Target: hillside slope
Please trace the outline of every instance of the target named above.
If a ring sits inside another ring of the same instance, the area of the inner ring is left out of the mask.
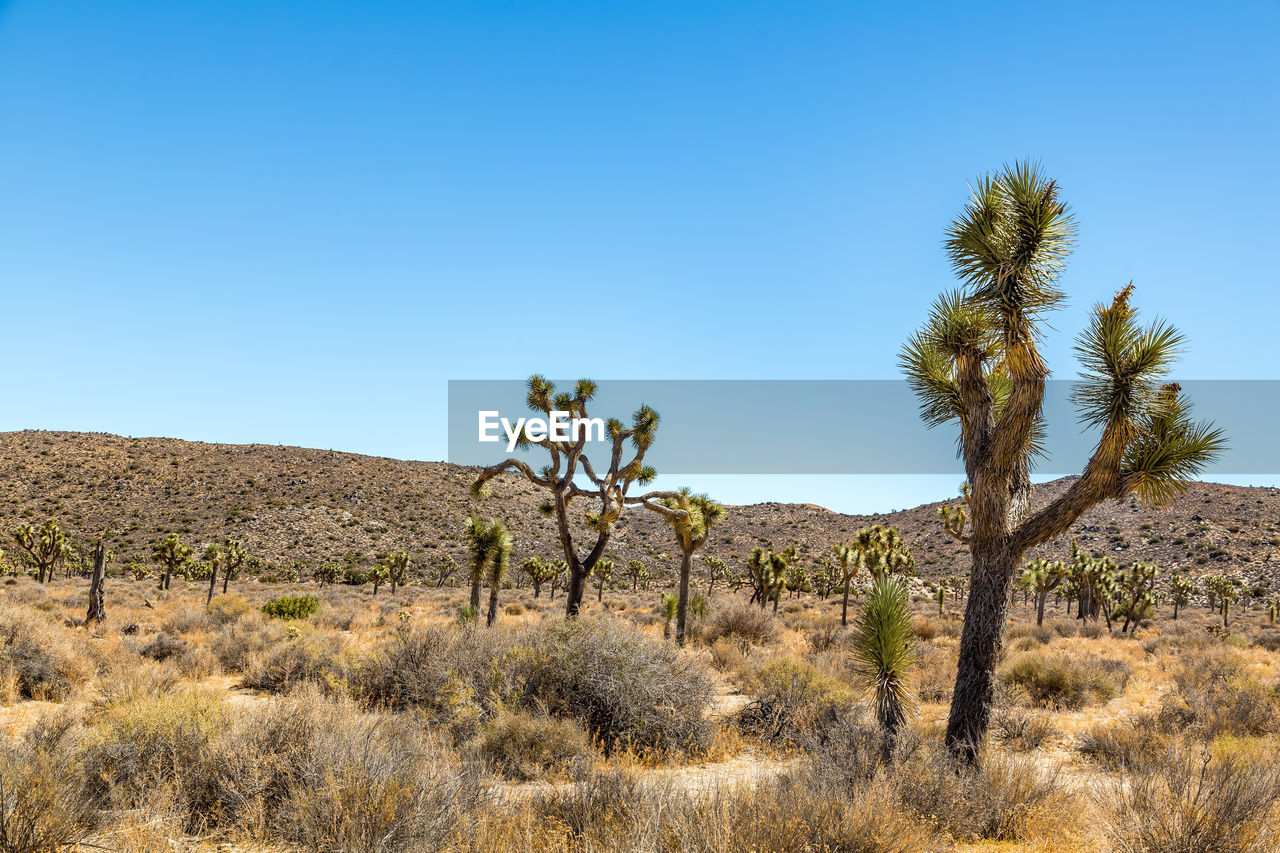
[[[538,512],[539,494],[525,481],[509,475],[495,481],[493,497],[481,503],[467,491],[476,469],[435,462],[413,462],[313,449],[258,445],[223,445],[154,438],[133,439],[103,434],[26,431],[0,434],[0,523],[7,530],[20,521],[56,517],[78,541],[107,526],[119,562],[146,561],[151,543],[171,530],[196,543],[231,537],[242,539],[250,552],[270,564],[348,559],[356,563],[368,562],[390,549],[407,548],[419,562],[430,562],[444,552],[463,560],[462,524],[470,514],[504,518],[514,533],[517,561],[531,552],[553,557],[559,552],[552,523]],[[1160,511],[1147,510],[1130,501],[1102,505],[1084,516],[1071,531],[1089,550],[1109,553],[1121,562],[1140,559],[1196,573],[1235,573],[1250,587],[1269,588],[1280,563],[1280,489],[1195,484],[1178,504]],[[845,515],[807,504],[766,503],[732,508],[705,550],[737,566],[760,544],[797,545],[808,560],[817,558],[870,522],[897,526],[913,549],[925,577],[968,572],[968,553],[940,530],[936,503],[894,513],[869,516]],[[636,510],[626,515],[609,550],[622,562],[638,557],[656,570],[675,549],[669,529],[650,514]],[[1048,501],[1070,483],[1066,478],[1036,488],[1036,504]],[[1040,550],[1044,556],[1062,556],[1067,538]]]

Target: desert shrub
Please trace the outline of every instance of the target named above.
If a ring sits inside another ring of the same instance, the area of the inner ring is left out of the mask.
[[[81,776],[67,772],[73,761],[69,744],[64,742],[66,726],[59,726],[55,732],[40,731],[16,744],[6,742],[0,745],[0,849],[8,853],[41,853],[68,848],[88,838],[97,827],[102,799],[87,787]]]
[[[818,653],[826,652],[838,647],[844,634],[842,627],[836,622],[827,622],[810,629],[805,632],[806,641],[813,652]]]
[[[56,701],[67,699],[74,687],[87,680],[91,672],[87,663],[51,625],[9,609],[0,610],[0,685],[5,702],[20,698]]]
[[[836,724],[842,717],[850,714],[856,697],[849,687],[808,664],[788,658],[775,658],[764,663],[755,672],[756,689],[753,701],[740,712],[737,719],[738,725],[746,731],[766,739],[796,744],[823,740],[823,730]]]
[[[1228,758],[1211,759],[1208,754],[1176,749],[1160,761],[1153,762],[1101,788],[1097,798],[1107,817],[1107,827],[1113,849],[1121,853],[1259,853],[1276,850],[1277,837],[1273,817],[1280,794],[1280,775],[1274,767]]]
[[[164,695],[142,694],[120,699],[106,708],[92,731],[82,757],[86,779],[97,786],[96,794],[113,797],[122,808],[141,806],[149,791],[185,776],[191,768],[199,766],[209,742],[224,724],[223,707],[209,696],[193,690]]]
[[[953,759],[940,748],[921,751],[897,768],[893,778],[898,797],[921,818],[955,838],[968,840],[1027,841],[1060,809],[1066,795],[1055,772],[1042,769],[1033,761],[993,752],[986,755],[979,766],[957,766]]]
[[[1119,693],[1119,688],[1112,666],[1099,661],[1080,662],[1061,656],[1052,657],[1039,654],[1026,654],[1017,658],[1001,669],[1000,678],[1004,683],[1025,689],[1031,702],[1038,705],[1076,709],[1096,701],[1108,701]]]
[[[215,595],[205,609],[205,613],[208,620],[213,626],[218,627],[235,621],[253,611],[253,606],[242,596],[234,594]]]
[[[938,636],[941,630],[938,621],[931,617],[927,616],[916,616],[913,621],[913,631],[916,638],[921,641],[926,642],[930,642]]]
[[[1134,769],[1147,767],[1166,753],[1169,743],[1169,737],[1159,730],[1158,722],[1153,716],[1143,714],[1121,721],[1099,724],[1077,738],[1077,751],[1114,770],[1129,768]]]
[[[189,649],[186,641],[176,638],[162,632],[149,642],[139,649],[139,653],[143,656],[159,662],[163,662],[181,655]]]
[[[286,595],[272,600],[263,605],[261,610],[266,616],[283,620],[305,619],[314,614],[319,608],[319,601],[312,595]]]
[[[164,632],[171,635],[180,635],[205,630],[210,627],[211,621],[204,608],[192,607],[183,607],[172,613],[162,626]]]
[[[455,736],[465,736],[484,722],[500,704],[543,710],[554,716],[575,719],[608,750],[622,744],[643,750],[680,750],[700,748],[710,742],[712,727],[703,715],[713,695],[712,684],[696,665],[668,644],[656,642],[627,624],[609,620],[584,618],[569,622],[550,620],[532,628],[490,631],[432,629],[420,632],[398,632],[395,642],[362,661],[353,677],[353,693],[373,707],[415,708],[452,727]]]
[[[503,612],[508,615],[515,616],[523,615],[526,611],[524,605],[518,602],[513,602],[508,604],[503,608]]]
[[[509,778],[520,780],[530,780],[544,777],[550,772],[589,760],[592,750],[586,733],[573,721],[518,713],[501,713],[490,720],[481,733],[478,751],[489,767]]]
[[[264,622],[261,617],[255,616],[250,618],[243,618],[223,625],[208,639],[208,647],[225,670],[233,672],[244,672],[250,667],[255,659],[267,650],[276,646],[284,636],[284,632],[277,624]]]
[[[917,694],[921,701],[938,703],[950,701],[956,675],[956,652],[923,643],[917,646]]]
[[[765,610],[745,605],[739,605],[716,611],[707,625],[705,636],[706,642],[713,643],[722,639],[735,639],[757,645],[764,645],[774,641],[777,637],[779,628],[777,620]]]
[[[1012,708],[1000,708],[994,712],[992,722],[992,736],[1007,747],[1017,751],[1028,751],[1036,749],[1056,737],[1059,733],[1050,716],[1043,713],[1028,713],[1020,709]]]
[[[333,690],[345,690],[348,672],[348,665],[340,639],[315,630],[298,630],[290,628],[280,642],[249,658],[244,669],[243,682],[245,686],[277,693],[287,692],[303,682],[312,682]]]
[[[579,619],[569,622],[549,619],[532,632],[501,661],[498,668],[517,686],[515,692],[520,703],[545,707],[551,714],[576,718],[607,752],[619,744],[642,750],[673,751],[697,750],[709,744],[714,730],[704,716],[715,690],[703,671],[671,645],[654,641],[630,625],[606,620]]]
[[[1265,735],[1280,730],[1280,684],[1263,684],[1252,675],[1238,653],[1225,648],[1207,648],[1197,653],[1183,653],[1174,672],[1174,689],[1164,697],[1159,718],[1162,727],[1171,732],[1188,728],[1201,737],[1209,740],[1223,734],[1254,736]]]

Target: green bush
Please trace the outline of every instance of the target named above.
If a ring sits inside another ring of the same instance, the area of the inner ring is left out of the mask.
[[[1065,657],[1050,657],[1038,654],[1026,654],[1014,660],[1001,671],[1000,677],[1006,686],[1015,686],[1025,689],[1032,703],[1036,705],[1077,709],[1095,701],[1108,701],[1118,695],[1117,673],[1107,672],[1103,665],[1084,664]]]
[[[319,609],[319,601],[311,595],[291,595],[278,598],[270,601],[261,608],[262,612],[269,617],[288,620],[293,619],[304,619],[314,614]]]

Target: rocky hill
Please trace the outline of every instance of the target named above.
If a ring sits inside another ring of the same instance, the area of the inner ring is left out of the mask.
[[[414,462],[295,447],[209,444],[157,438],[130,439],[106,434],[26,431],[0,434],[0,526],[56,518],[79,542],[107,527],[118,562],[147,561],[151,543],[171,531],[196,544],[234,536],[267,565],[313,565],[330,559],[366,564],[388,550],[405,548],[423,565],[447,553],[463,560],[462,524],[471,513],[503,518],[513,530],[517,560],[532,553],[555,557],[559,550],[552,523],[538,512],[539,495],[531,485],[511,475],[495,481],[493,498],[478,502],[467,491],[476,469],[435,462]],[[1089,551],[1108,553],[1121,562],[1142,559],[1198,575],[1213,572],[1233,573],[1260,595],[1271,595],[1280,554],[1280,489],[1195,484],[1180,502],[1161,511],[1149,511],[1132,500],[1095,507],[1071,531]],[[704,551],[739,566],[755,545],[797,546],[813,560],[870,523],[897,527],[914,550],[923,577],[967,573],[968,552],[942,532],[935,503],[895,513],[866,516],[845,515],[808,504],[766,503],[732,508]],[[609,550],[622,562],[638,557],[654,569],[664,568],[675,548],[668,526],[638,509],[626,515]],[[1067,478],[1038,487],[1035,502],[1044,504],[1070,483]],[[1063,556],[1068,538],[1040,549],[1043,556]]]

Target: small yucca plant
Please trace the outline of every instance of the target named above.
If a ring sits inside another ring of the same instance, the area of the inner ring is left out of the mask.
[[[852,650],[854,661],[853,669],[873,695],[875,713],[885,736],[885,755],[891,756],[900,726],[915,712],[916,700],[909,682],[917,660],[913,640],[913,629],[906,587],[900,580],[889,575],[882,575],[876,579],[866,596],[856,623]]]
[[[662,608],[665,619],[664,634],[664,639],[669,639],[671,634],[672,621],[676,618],[678,607],[678,596],[671,594],[664,594],[662,597]]]

